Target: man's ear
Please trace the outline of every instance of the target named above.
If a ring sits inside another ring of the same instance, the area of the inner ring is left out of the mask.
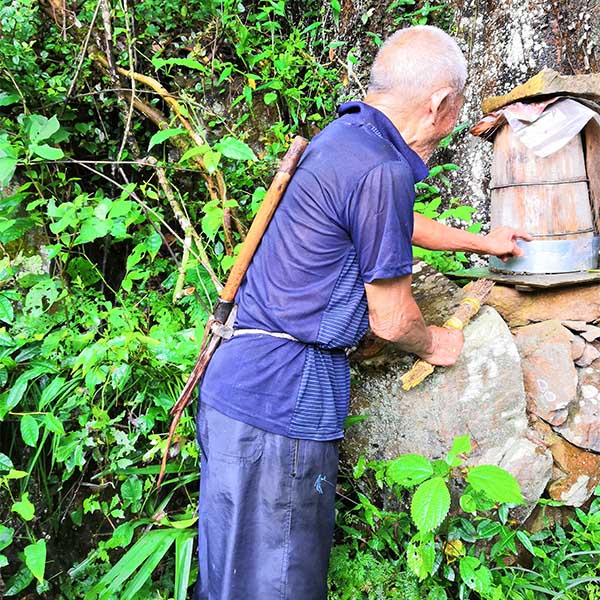
[[[451,87],[445,87],[439,89],[431,95],[429,109],[432,126],[434,125],[447,114],[448,109],[450,108],[451,101],[454,91]]]

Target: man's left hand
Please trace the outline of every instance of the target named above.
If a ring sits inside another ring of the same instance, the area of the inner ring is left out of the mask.
[[[516,244],[519,239],[527,241],[531,241],[533,237],[523,230],[504,226],[494,229],[484,237],[484,253],[498,257],[504,262],[513,257],[523,256],[526,253]]]

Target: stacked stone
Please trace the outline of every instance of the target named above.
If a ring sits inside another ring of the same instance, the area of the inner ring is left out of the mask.
[[[350,467],[362,454],[370,460],[391,459],[405,453],[419,453],[434,459],[443,458],[457,435],[470,434],[474,448],[470,458],[471,464],[496,464],[512,473],[518,480],[528,505],[517,514],[520,519],[525,519],[541,496],[546,494],[571,506],[582,506],[600,482],[600,284],[538,292],[520,292],[509,287],[495,286],[487,305],[465,330],[465,347],[456,365],[447,369],[439,369],[419,386],[407,392],[402,390],[400,378],[410,367],[414,359],[387,347],[374,357],[359,351],[355,354],[351,414],[370,416],[348,430],[342,449],[343,460]],[[464,296],[464,291],[422,262],[414,266],[413,280],[414,294],[428,323],[441,325]]]
[[[600,485],[600,326],[600,284],[542,292],[519,292],[511,288],[496,286],[489,301],[512,329],[521,358],[528,413],[535,430],[553,455],[554,465],[548,489],[550,497],[572,506],[581,506],[591,495],[595,487]]]

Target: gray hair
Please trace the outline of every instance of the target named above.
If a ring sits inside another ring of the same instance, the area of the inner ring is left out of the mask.
[[[461,93],[464,87],[467,75],[467,62],[455,40],[442,30],[436,27],[423,25],[399,30],[390,36],[380,48],[371,69],[369,88],[369,93],[400,91],[408,96],[417,97],[425,92],[434,91],[440,87],[447,86],[453,88],[457,93]]]

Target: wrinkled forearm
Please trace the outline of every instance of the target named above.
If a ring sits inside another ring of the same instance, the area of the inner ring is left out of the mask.
[[[412,240],[413,244],[420,247],[431,250],[465,251],[483,254],[487,252],[487,249],[485,237],[478,235],[459,229],[448,226],[428,218],[418,213],[414,213],[414,228]]]
[[[367,285],[367,293],[369,300],[369,321],[372,332],[378,337],[395,345],[401,350],[419,355],[426,354],[431,351],[432,343],[431,333],[425,324],[421,313],[410,292],[410,280],[409,286],[400,290],[396,288],[393,297],[397,301],[387,301],[382,294],[382,289],[385,284],[373,285]]]

